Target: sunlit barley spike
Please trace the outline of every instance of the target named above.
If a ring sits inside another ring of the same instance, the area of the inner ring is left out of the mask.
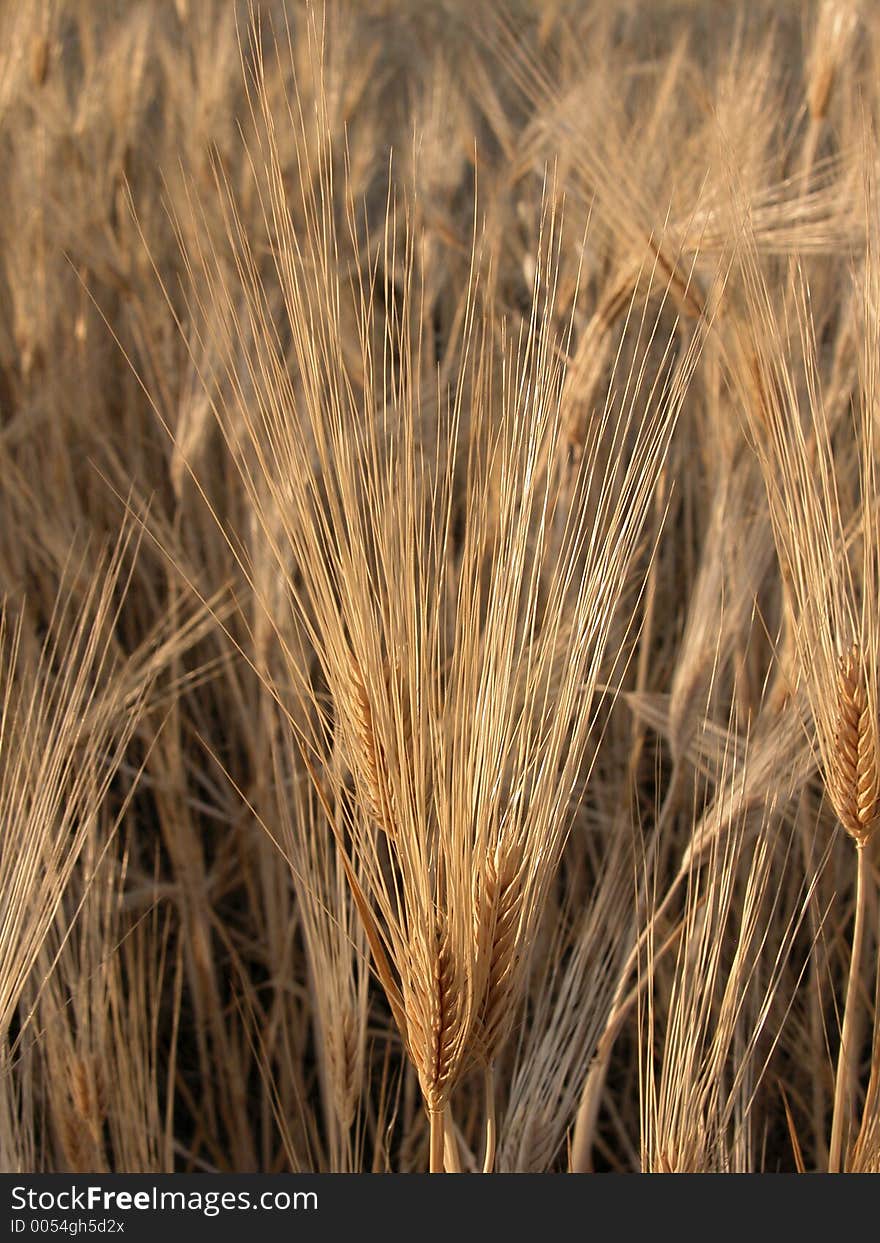
[[[86,1148],[83,1143],[84,1133],[81,1119],[75,1109],[63,1109],[59,1124],[59,1137],[64,1159],[69,1170],[74,1173],[85,1172],[88,1165]]]
[[[42,34],[34,37],[31,44],[30,63],[31,78],[34,85],[40,87],[44,85],[48,76],[50,56],[50,47],[48,39]]]
[[[669,288],[681,311],[690,318],[698,320],[705,314],[706,306],[705,297],[693,273],[682,273],[679,263],[668,257],[661,245],[652,236],[647,239],[648,245],[655,257],[659,267],[667,279]]]
[[[854,643],[841,661],[838,678],[838,723],[835,736],[836,744],[835,767],[829,784],[835,809],[844,828],[857,842],[862,843],[872,834],[878,818],[878,788],[877,737],[876,723],[870,706],[861,651],[858,643]]]
[[[72,1172],[87,1172],[104,1167],[102,1132],[106,1110],[94,1067],[87,1059],[77,1057],[70,1066],[68,1096],[59,1121],[59,1134],[65,1160]]]
[[[454,958],[448,929],[440,924],[436,934],[437,949],[434,964],[434,974],[431,1004],[426,1096],[430,1108],[440,1110],[445,1099],[455,1067],[455,1059],[458,1046],[461,1003],[457,985]]]
[[[504,1038],[510,1019],[510,1001],[514,989],[518,944],[517,936],[520,911],[520,878],[521,852],[510,852],[500,862],[497,853],[487,863],[480,932],[489,938],[490,947],[485,994],[479,1022],[483,1056],[487,1062],[493,1060]]]
[[[353,1122],[358,1099],[361,1070],[359,1052],[358,1026],[356,1018],[351,1009],[347,1007],[342,1021],[342,1040],[343,1072],[341,1076],[342,1096],[340,1118],[348,1127]]]
[[[820,10],[813,51],[808,64],[807,101],[810,114],[814,121],[824,120],[827,114],[831,96],[846,55],[847,47],[856,29],[858,22],[858,8],[851,0],[824,0]]]
[[[587,439],[587,424],[593,408],[595,394],[611,357],[614,328],[635,297],[638,284],[638,271],[627,268],[601,299],[581,337],[566,375],[562,403],[564,436],[560,439],[560,448],[572,453],[579,459]]]
[[[816,61],[815,71],[811,76],[808,91],[808,105],[811,116],[816,120],[822,120],[826,115],[835,75],[835,67],[829,58]]]
[[[370,698],[357,661],[352,657],[354,722],[357,750],[355,773],[358,784],[358,794],[363,800],[369,816],[390,838],[396,836],[392,813],[392,801],[389,795],[385,773],[386,763],[384,753],[375,733],[373,712]]]
[[[82,1121],[88,1125],[95,1133],[99,1133],[104,1117],[103,1094],[100,1089],[93,1065],[86,1058],[77,1058],[73,1064],[71,1072],[71,1100]]]
[[[354,1120],[359,1092],[360,1070],[358,1051],[358,1032],[356,1019],[349,1005],[345,1005],[328,1035],[327,1044],[327,1055],[331,1077],[334,1108],[342,1128],[349,1128]]]

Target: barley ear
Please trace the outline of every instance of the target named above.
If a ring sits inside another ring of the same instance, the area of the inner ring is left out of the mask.
[[[866,676],[859,643],[854,643],[840,662],[837,689],[838,718],[835,734],[835,751],[828,782],[830,795],[841,824],[858,845],[864,844],[874,831],[878,820],[878,749],[877,728],[868,693]]]

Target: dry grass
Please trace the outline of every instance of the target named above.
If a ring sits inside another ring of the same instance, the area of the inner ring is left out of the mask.
[[[0,223],[0,1161],[8,1171],[647,1171],[876,1170],[880,1167],[877,839],[880,816],[880,500],[878,442],[880,24],[870,5],[844,0],[805,4],[348,2],[46,3],[0,7],[0,166],[9,204]]]

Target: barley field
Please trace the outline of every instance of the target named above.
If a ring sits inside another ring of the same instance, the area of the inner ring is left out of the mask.
[[[641,0],[0,0],[0,1169],[9,1172],[875,1172],[880,1170],[880,185],[880,12],[866,0],[789,3]]]

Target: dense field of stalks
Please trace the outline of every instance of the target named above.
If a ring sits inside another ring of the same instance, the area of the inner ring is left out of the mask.
[[[880,144],[880,15],[871,3],[369,0],[310,5],[292,0],[2,0],[0,15],[0,1163],[5,1171],[868,1171],[880,1169],[880,872]]]

